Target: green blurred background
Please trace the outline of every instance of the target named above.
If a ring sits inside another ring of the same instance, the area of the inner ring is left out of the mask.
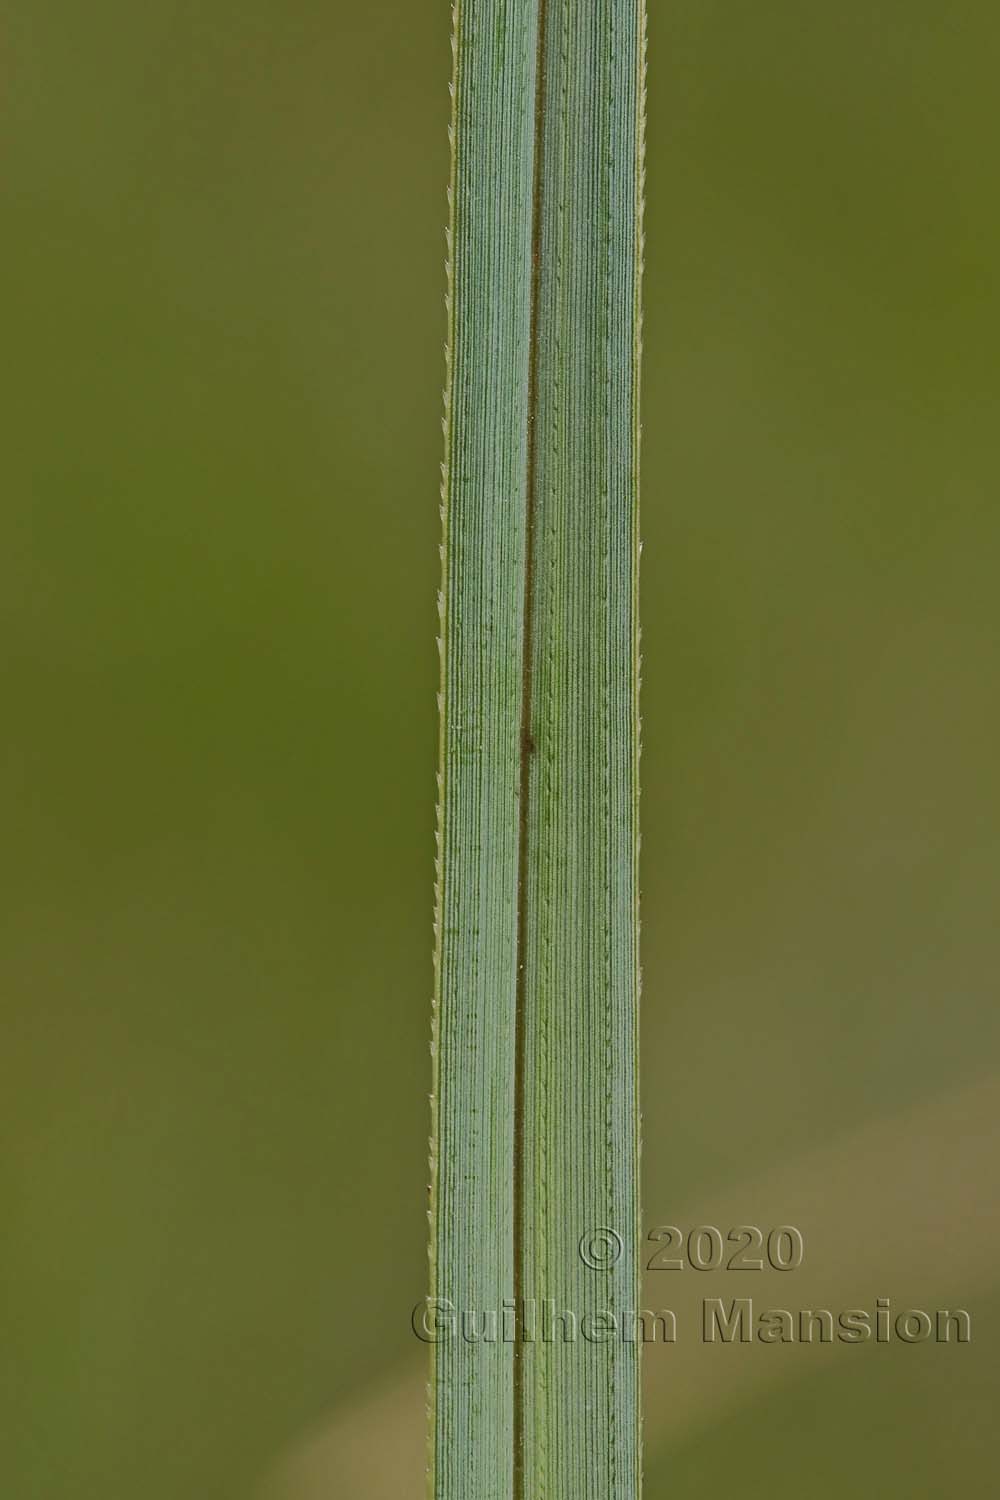
[[[308,0],[3,1],[3,610],[2,1249],[0,1486],[17,1500],[421,1495],[422,1364],[407,1318],[424,1287],[436,611],[449,15],[445,0],[321,5]],[[1000,322],[996,99],[1000,17],[994,2],[652,0],[644,402],[644,1074],[646,1223],[798,1223],[807,1239],[804,1269],[750,1287],[726,1274],[650,1273],[647,1300],[679,1309],[707,1294],[797,1305],[968,1306],[972,1345],[831,1349],[698,1349],[693,1335],[647,1358],[648,1497],[692,1497],[986,1493],[995,1460],[997,954]]]

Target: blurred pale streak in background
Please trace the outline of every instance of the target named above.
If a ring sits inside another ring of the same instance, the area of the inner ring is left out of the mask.
[[[878,1379],[889,1392],[888,1431],[908,1421],[895,1389],[906,1363],[928,1359],[912,1346],[876,1347],[876,1343],[795,1343],[776,1349],[757,1342],[724,1348],[703,1339],[703,1300],[749,1298],[761,1313],[768,1308],[874,1309],[879,1297],[888,1297],[895,1313],[911,1306],[954,1306],[956,1288],[984,1313],[995,1278],[993,1247],[1000,1224],[995,1197],[983,1193],[1000,1155],[999,1078],[994,1074],[851,1132],[841,1139],[677,1214],[683,1226],[730,1224],[735,1204],[772,1226],[789,1218],[802,1229],[806,1249],[802,1267],[793,1274],[766,1269],[762,1275],[647,1272],[644,1308],[656,1312],[668,1306],[677,1316],[677,1342],[649,1346],[645,1364],[647,1460],[663,1460],[665,1494],[671,1451],[688,1437],[701,1438],[732,1407],[779,1399],[784,1383],[811,1381],[818,1386],[833,1360],[832,1378],[845,1386],[859,1373],[850,1362],[864,1360],[860,1376]],[[331,1493],[419,1500],[423,1492],[426,1366],[422,1360],[408,1374],[338,1411],[326,1428],[309,1435],[277,1471],[266,1492],[292,1500],[318,1500]],[[994,1360],[986,1318],[969,1315],[976,1349],[938,1346],[931,1357],[945,1363],[943,1386],[971,1358],[976,1378],[987,1382]],[[668,1190],[651,1169],[651,1194]],[[891,1372],[870,1366],[891,1357]],[[780,1433],[780,1406],[775,1406],[775,1434]]]

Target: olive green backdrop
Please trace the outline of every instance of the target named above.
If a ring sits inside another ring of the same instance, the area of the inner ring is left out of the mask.
[[[310,0],[94,0],[89,5],[3,0],[2,732],[2,1489],[17,1500],[89,1500],[420,1495],[421,1353],[407,1320],[423,1289],[435,729],[437,540],[449,16],[444,0],[320,5]],[[996,103],[1000,18],[992,2],[652,0],[644,452],[644,1085],[646,1226],[792,1222],[804,1230],[807,1260],[795,1274],[649,1273],[647,1299],[685,1315],[677,1346],[648,1353],[648,1497],[984,1494],[995,1465],[997,955],[1000,305]],[[968,1307],[971,1346],[699,1349],[692,1312],[701,1296],[752,1296],[771,1305]]]

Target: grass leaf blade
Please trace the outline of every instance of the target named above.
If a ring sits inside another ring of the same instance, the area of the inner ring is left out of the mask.
[[[431,1490],[436,1500],[633,1500],[640,1490],[637,1289],[638,1167],[637,1040],[638,988],[638,439],[644,10],[639,0],[500,4],[471,0],[457,7],[443,613],[442,730],[432,1211],[432,1295],[453,1310],[453,1323],[434,1348]],[[578,1250],[582,1237],[610,1230],[608,1265],[590,1267]],[[513,1343],[505,1307],[519,1312]]]

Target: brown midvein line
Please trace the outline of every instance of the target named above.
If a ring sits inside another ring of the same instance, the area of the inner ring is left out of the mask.
[[[534,746],[532,712],[536,509],[537,505],[537,422],[546,77],[546,44],[548,0],[538,0],[532,205],[531,278],[526,453],[525,578],[523,609],[523,635],[517,895],[513,1183],[513,1264],[516,1337],[513,1352],[513,1500],[525,1500],[524,1410],[525,1392],[521,1318],[523,1314],[525,1229],[524,1216],[525,1165],[525,1078],[527,1049],[526,1022],[526,941],[528,884],[530,771]]]

